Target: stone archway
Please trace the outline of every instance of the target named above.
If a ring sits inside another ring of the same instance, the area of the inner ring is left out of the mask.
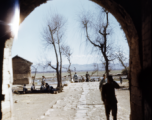
[[[130,94],[131,112],[130,119],[133,120],[150,120],[152,115],[151,112],[152,111],[151,104],[151,93],[148,94],[146,93],[152,91],[151,85],[150,82],[151,77],[150,73],[151,69],[151,40],[152,36],[151,35],[152,31],[150,25],[151,27],[151,1],[149,0],[143,1],[145,0],[135,0],[131,1],[125,0],[121,1],[115,0],[91,0],[94,2],[104,7],[105,8],[115,16],[118,21],[121,25],[127,37],[128,42],[130,49]],[[9,118],[9,117],[11,113],[11,89],[12,80],[11,82],[12,77],[11,60],[10,58],[11,54],[11,48],[13,41],[10,35],[6,36],[8,37],[1,37],[1,44],[0,59],[2,64],[1,68],[1,77],[2,79],[0,89],[2,94],[5,94],[5,100],[3,103],[7,103],[8,107],[4,110],[2,109],[3,114],[3,118],[5,118],[5,116]],[[20,14],[21,22],[38,6],[42,4],[47,2],[47,0],[28,0],[26,1],[20,0]],[[7,27],[1,27],[0,32],[6,28]],[[147,76],[145,77],[143,79],[143,76]],[[1,100],[2,98],[4,96],[1,96]]]

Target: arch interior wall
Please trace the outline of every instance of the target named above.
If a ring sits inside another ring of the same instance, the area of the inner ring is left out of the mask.
[[[118,0],[91,0],[102,6],[112,13],[116,18],[121,25],[127,37],[129,46],[130,48],[130,83],[130,98],[131,110],[130,119],[133,120],[151,120],[151,115],[152,117],[151,110],[152,112],[151,103],[151,98],[152,84],[150,83],[151,77],[151,39],[152,39],[151,35],[152,31],[150,25],[151,27],[151,13],[152,15],[151,6],[151,0],[123,0],[123,2]],[[3,77],[2,82],[3,80],[2,87],[2,94],[6,95],[5,96],[5,100],[2,103],[1,109],[3,114],[3,119],[9,118],[11,117],[12,101],[12,95],[11,91],[12,81],[13,76],[12,75],[12,68],[11,49],[13,41],[13,38],[9,38],[11,39],[6,39],[5,46],[4,44],[3,51],[4,49],[3,55],[1,52],[1,59],[0,59],[3,63],[3,65],[1,71]],[[21,22],[38,6],[46,2],[48,0],[28,0],[26,1],[20,0],[20,12]]]

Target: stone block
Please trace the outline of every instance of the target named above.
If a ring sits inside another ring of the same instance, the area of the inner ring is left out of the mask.
[[[133,103],[132,101],[131,104],[131,117],[130,115],[131,120],[143,120],[142,107],[143,106],[138,106],[138,105]]]
[[[3,79],[3,84],[11,84],[11,81],[8,79]]]
[[[10,49],[8,48],[4,48],[4,60],[6,57],[7,59],[10,54]]]
[[[6,113],[10,111],[11,104],[10,101],[3,101],[2,104],[2,109],[4,113]]]
[[[148,104],[147,101],[144,101],[144,108],[145,120],[151,120],[152,112],[151,105]]]
[[[11,76],[9,75],[7,74],[9,73],[4,73],[3,78],[5,80],[11,80]]]
[[[142,95],[141,91],[138,87],[134,86],[131,86],[131,94],[142,97]]]
[[[10,111],[6,113],[2,113],[2,120],[11,120],[11,111]]]
[[[142,96],[138,96],[134,94],[131,93],[130,100],[131,98],[131,103],[135,104],[139,106],[142,106]]]

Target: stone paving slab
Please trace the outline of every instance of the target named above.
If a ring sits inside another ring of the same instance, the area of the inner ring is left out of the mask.
[[[104,104],[103,103],[101,100],[101,94],[98,88],[99,84],[98,82],[92,82],[88,83],[84,82],[85,83],[71,83],[67,89],[69,91],[66,96],[56,101],[56,102],[51,108],[46,111],[44,115],[40,118],[37,120],[106,120]],[[129,120],[129,115],[130,111],[127,110],[118,104],[118,120]],[[112,120],[112,116],[111,115],[110,120]]]

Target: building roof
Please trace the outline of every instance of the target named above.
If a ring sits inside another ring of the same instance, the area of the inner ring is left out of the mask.
[[[33,64],[33,63],[17,55],[15,56],[11,59],[19,58],[31,64]]]

